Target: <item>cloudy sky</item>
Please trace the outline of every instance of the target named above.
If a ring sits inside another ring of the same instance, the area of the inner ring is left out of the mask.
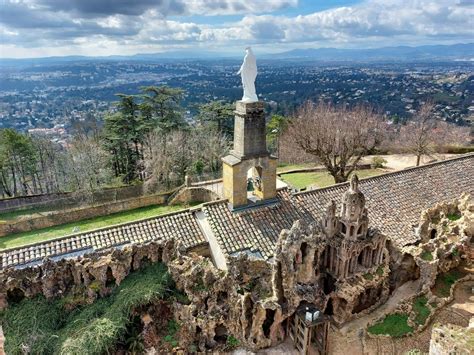
[[[445,44],[474,42],[474,0],[0,0],[0,57],[33,57],[57,55],[102,55],[150,53],[184,49],[189,50],[209,50],[234,54],[250,43],[259,52],[276,52],[299,48],[317,47],[366,48],[400,45]]]

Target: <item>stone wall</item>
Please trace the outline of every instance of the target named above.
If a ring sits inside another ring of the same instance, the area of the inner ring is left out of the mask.
[[[169,192],[164,194],[160,194],[138,197],[120,201],[94,206],[70,209],[63,211],[56,211],[43,215],[35,216],[31,218],[5,221],[0,223],[0,237],[15,233],[24,232],[82,220],[99,216],[103,216],[132,209],[153,205],[165,204],[170,194]]]
[[[320,166],[321,167],[305,168],[298,168],[287,170],[280,172],[277,173],[278,177],[284,174],[302,173],[309,172],[326,172],[327,168]],[[356,170],[367,170],[372,168],[372,164],[358,164]],[[345,168],[348,169],[352,167],[352,165],[349,165]]]
[[[72,193],[57,193],[37,195],[19,197],[4,199],[0,199],[0,213],[13,211],[22,208],[30,208],[47,207],[52,209],[70,206],[75,206],[87,203],[103,203],[128,199],[143,195],[143,185],[135,185],[126,187],[105,189],[90,194],[70,192]]]
[[[186,204],[197,203],[208,202],[215,201],[221,198],[214,192],[206,188],[202,187],[197,187],[193,186],[187,187],[185,186],[180,189],[180,191],[175,194],[169,202],[170,205],[181,204]]]

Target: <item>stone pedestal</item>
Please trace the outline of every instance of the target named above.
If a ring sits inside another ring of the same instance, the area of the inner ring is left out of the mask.
[[[236,106],[235,117],[234,140],[234,146],[230,154],[223,158],[223,189],[224,197],[228,199],[230,204],[234,207],[243,206],[247,204],[247,193],[248,171],[252,168],[253,193],[255,197],[261,200],[273,199],[276,195],[276,175],[277,159],[269,154],[266,147],[266,136],[264,106],[263,102],[247,103],[238,100]]]

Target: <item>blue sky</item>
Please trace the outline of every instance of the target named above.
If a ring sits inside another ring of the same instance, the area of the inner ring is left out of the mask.
[[[56,55],[106,55],[147,53],[182,50],[213,51],[232,54],[241,52],[245,46],[252,45],[257,53],[269,53],[301,48],[335,47],[342,48],[368,48],[403,45],[446,44],[471,42],[474,37],[474,0],[2,0],[0,12],[0,57],[32,57]]]

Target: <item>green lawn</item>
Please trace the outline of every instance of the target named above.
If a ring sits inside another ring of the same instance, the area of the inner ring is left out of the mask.
[[[377,335],[388,335],[392,337],[400,337],[413,332],[413,328],[408,325],[408,315],[404,314],[391,314],[386,316],[383,321],[369,327],[368,330],[369,333]]]
[[[300,189],[311,186],[324,187],[329,186],[334,184],[334,178],[326,172],[306,172],[302,173],[282,174],[281,177],[285,182],[298,189]],[[357,174],[359,178],[363,178],[382,174],[387,171],[379,169],[368,169],[364,170],[358,170]]]
[[[117,213],[105,216],[101,216],[93,218],[37,230],[9,235],[10,236],[0,237],[0,250],[7,248],[17,247],[51,239],[67,235],[73,233],[73,228],[78,227],[80,232],[88,231],[117,224],[128,222],[144,218],[151,217],[183,209],[183,206],[177,205],[173,206],[161,205],[154,205]]]
[[[426,321],[430,314],[430,310],[427,305],[428,300],[425,296],[421,296],[417,298],[416,298],[413,305],[413,309],[416,315],[415,319],[415,323],[419,325],[423,325]]]

